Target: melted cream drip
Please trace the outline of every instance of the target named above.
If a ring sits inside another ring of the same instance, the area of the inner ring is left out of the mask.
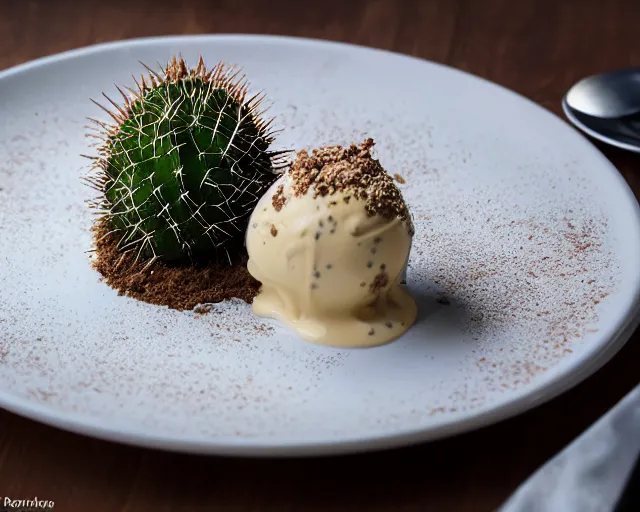
[[[389,220],[378,216],[370,217],[365,213],[364,202],[352,199],[346,204],[341,193],[313,199],[312,192],[300,197],[292,197],[286,177],[278,181],[264,196],[255,209],[249,224],[246,241],[249,255],[248,270],[263,285],[253,304],[255,315],[277,319],[288,326],[305,340],[319,344],[344,347],[370,347],[390,342],[404,333],[415,321],[417,314],[416,303],[402,285],[412,240],[406,226],[400,219]],[[272,206],[272,195],[282,182],[285,186],[286,205],[278,213]],[[383,281],[386,274],[387,283],[379,289],[372,288],[372,283]]]

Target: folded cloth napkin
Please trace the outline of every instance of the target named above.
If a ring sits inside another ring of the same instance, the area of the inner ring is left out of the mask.
[[[607,413],[562,451],[540,468],[516,490],[497,512],[617,512],[640,511],[640,505],[630,503],[638,497],[638,489],[629,489],[638,485],[638,473],[637,462],[640,455],[640,385],[638,385]]]

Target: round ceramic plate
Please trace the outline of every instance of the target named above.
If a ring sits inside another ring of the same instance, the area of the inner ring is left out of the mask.
[[[557,117],[512,92],[459,71],[402,55],[334,43],[276,37],[203,36],[138,40],[96,46],[36,61],[0,73],[0,406],[50,425],[115,441],[189,452],[243,455],[307,455],[351,452],[430,440],[480,427],[526,410],[573,386],[607,361],[629,337],[637,315],[640,268],[639,206],[616,169],[585,139]],[[404,176],[403,193],[414,215],[416,234],[408,271],[408,286],[419,302],[419,321],[398,341],[375,349],[345,350],[308,344],[276,323],[253,317],[249,305],[239,301],[217,304],[206,314],[171,310],[120,296],[100,280],[89,259],[91,215],[85,204],[92,191],[80,182],[88,163],[80,154],[91,154],[85,134],[86,117],[105,117],[88,99],[116,93],[114,84],[132,85],[131,74],[144,71],[138,60],[153,66],[179,54],[193,65],[201,53],[209,66],[223,60],[243,66],[253,90],[265,90],[279,133],[276,147],[296,149],[375,138],[375,155],[389,172]]]

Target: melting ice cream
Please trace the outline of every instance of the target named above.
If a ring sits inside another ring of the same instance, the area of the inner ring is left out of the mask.
[[[294,163],[260,200],[252,215],[247,233],[248,271],[263,285],[253,304],[254,314],[280,320],[307,341],[331,346],[362,347],[384,344],[402,335],[416,320],[416,304],[402,284],[411,246],[413,227],[409,212],[400,192],[391,178],[371,155],[373,141],[369,139],[359,146],[353,145],[348,148],[334,146],[299,152]]]

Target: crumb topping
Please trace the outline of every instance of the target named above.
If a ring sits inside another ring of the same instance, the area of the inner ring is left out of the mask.
[[[378,215],[390,219],[397,217],[408,223],[412,235],[413,227],[408,209],[400,191],[395,184],[393,178],[385,171],[380,162],[372,157],[371,150],[375,143],[370,137],[359,145],[353,144],[347,148],[337,145],[314,149],[310,154],[306,149],[298,152],[297,157],[287,172],[292,182],[291,190],[295,196],[305,195],[312,189],[313,197],[324,196],[331,196],[338,192],[346,193],[343,199],[347,203],[352,197],[364,201],[367,214],[371,216]],[[273,197],[273,206],[276,211],[280,211],[287,199],[283,196],[283,186],[280,185]]]
[[[272,204],[275,211],[278,212],[282,209],[286,202],[286,198],[284,196],[284,187],[281,183],[277,188],[275,193],[272,199]]]

